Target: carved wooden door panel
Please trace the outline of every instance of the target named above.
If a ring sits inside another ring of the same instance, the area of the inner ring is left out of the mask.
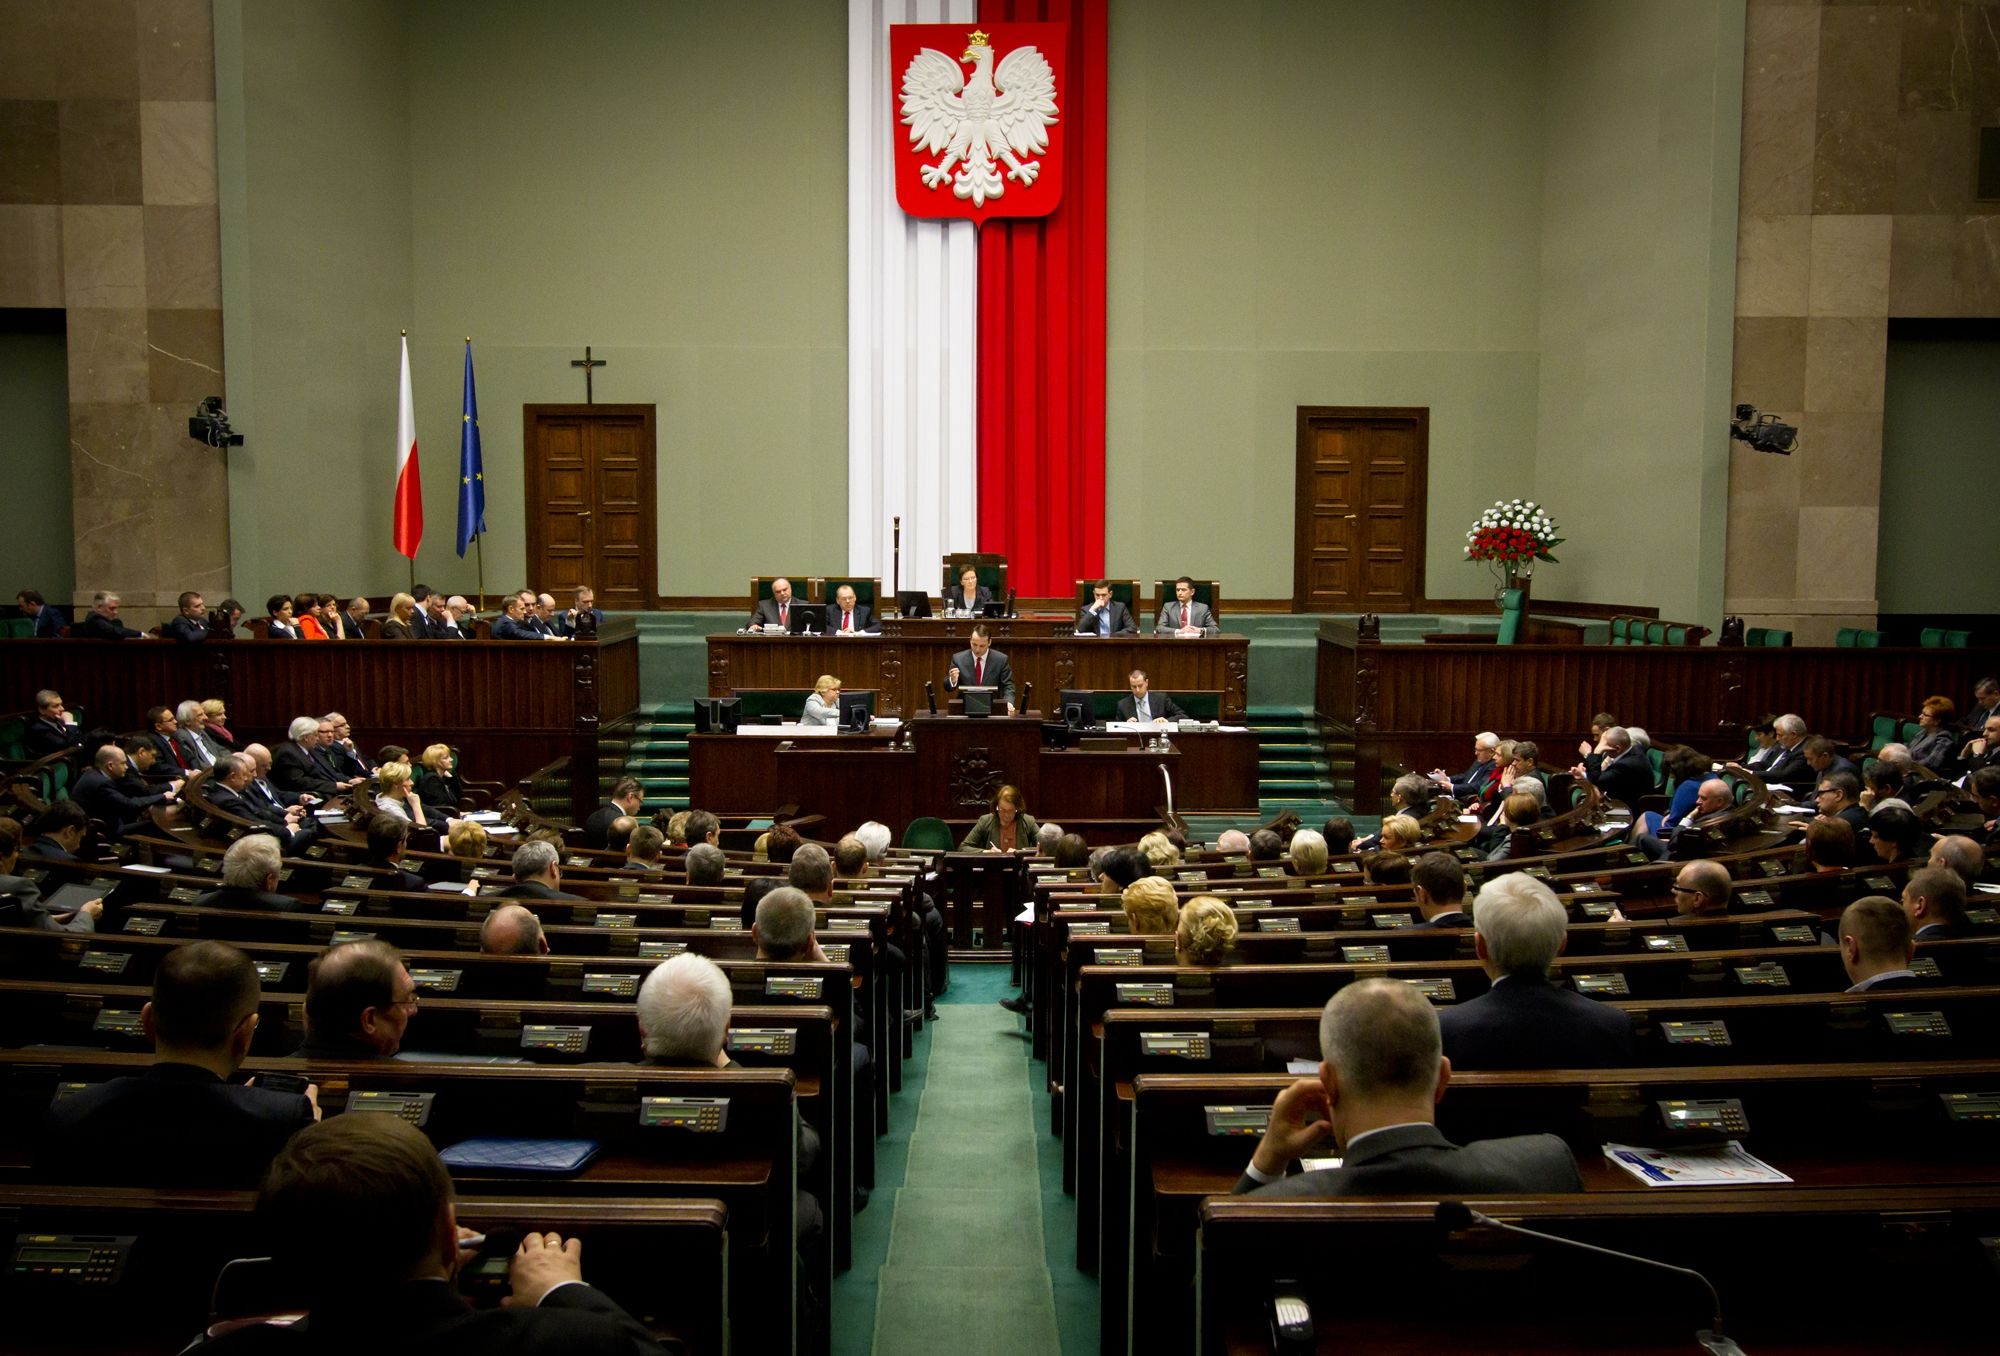
[[[524,445],[529,584],[566,606],[575,588],[587,584],[595,590],[597,606],[607,610],[649,610],[657,601],[655,497],[655,407],[651,405],[524,405]]]
[[[1425,539],[1424,500],[1429,411],[1422,408],[1302,407],[1298,408],[1294,612],[1407,612],[1422,606]]]

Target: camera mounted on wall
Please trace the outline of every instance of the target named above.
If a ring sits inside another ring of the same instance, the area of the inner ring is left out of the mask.
[[[244,445],[244,437],[232,430],[220,396],[210,396],[201,401],[196,412],[188,421],[188,436],[193,440],[215,448],[225,448]]]
[[[1750,404],[1737,404],[1734,409],[1734,416],[1730,426],[1730,437],[1748,443],[1755,451],[1789,456],[1797,447],[1797,427],[1782,422],[1774,415],[1760,413]]]

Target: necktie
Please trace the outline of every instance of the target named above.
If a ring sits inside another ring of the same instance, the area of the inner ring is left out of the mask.
[[[1184,603],[1182,606],[1181,627],[1185,629],[1190,626],[1188,605]]]
[[[169,738],[166,742],[169,750],[172,754],[176,763],[183,771],[187,771],[187,764],[180,747],[179,741]]]
[[[844,631],[852,631],[852,617],[851,610],[843,611],[841,629]]]
[[[983,686],[983,665],[984,663],[983,656],[975,658],[975,686]]]
[[[779,611],[779,619],[781,626],[788,627],[788,604],[781,603]]]

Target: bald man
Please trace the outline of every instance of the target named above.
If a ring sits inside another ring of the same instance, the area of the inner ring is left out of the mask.
[[[485,954],[506,955],[541,955],[550,952],[547,939],[537,916],[527,907],[516,904],[506,904],[492,910],[482,924],[480,935],[480,951]]]

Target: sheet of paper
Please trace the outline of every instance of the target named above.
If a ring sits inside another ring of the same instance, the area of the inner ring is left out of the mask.
[[[1310,1076],[1318,1074],[1319,1062],[1311,1059],[1292,1059],[1287,1062],[1287,1072],[1296,1076]]]
[[[126,871],[160,875],[169,874],[169,868],[160,866],[138,863],[128,863],[121,868]]]
[[[1731,1140],[1719,1145],[1663,1150],[1608,1143],[1603,1147],[1606,1158],[1648,1186],[1694,1186],[1792,1183],[1791,1178],[1744,1151],[1739,1141]]]
[[[1304,1171],[1309,1172],[1313,1171],[1337,1169],[1343,1166],[1344,1159],[1338,1157],[1308,1157],[1299,1160]]]

